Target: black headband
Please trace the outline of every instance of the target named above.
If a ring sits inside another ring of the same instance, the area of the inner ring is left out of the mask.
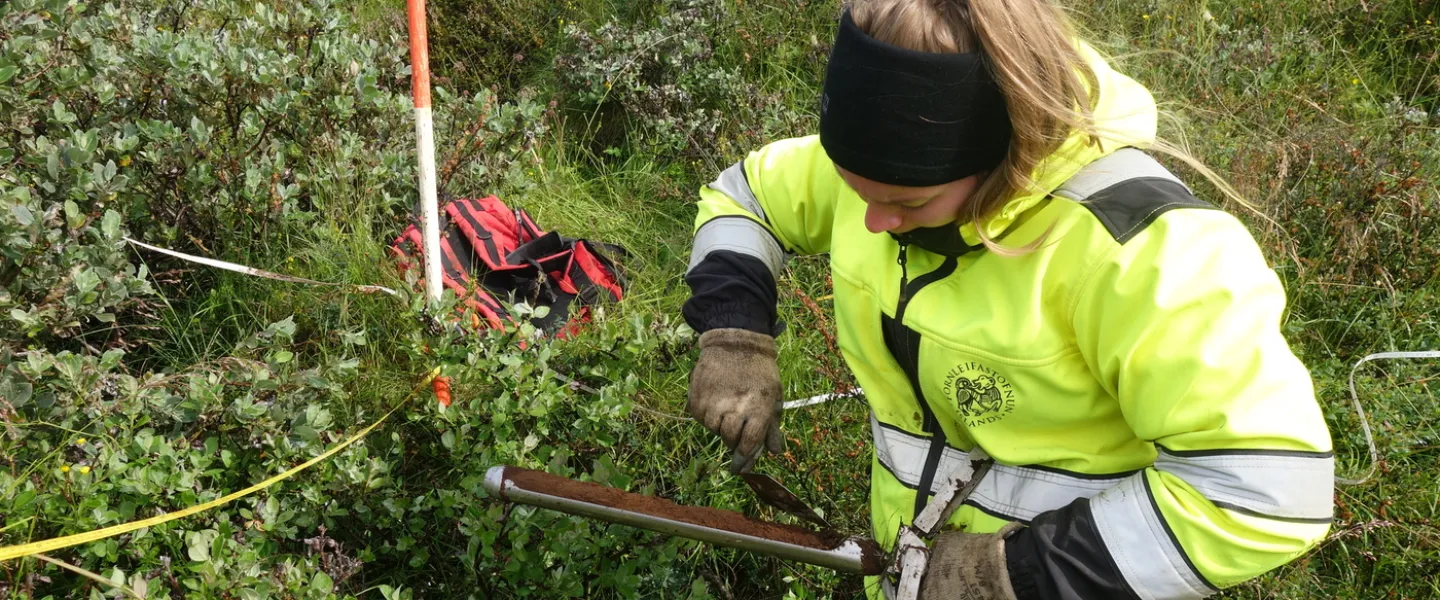
[[[997,166],[1006,153],[1012,130],[1002,94],[987,70],[980,53],[933,53],[914,51],[881,42],[864,33],[844,11],[827,67],[821,104],[820,140],[831,160],[839,166],[862,177],[893,185],[928,186],[951,182]]]

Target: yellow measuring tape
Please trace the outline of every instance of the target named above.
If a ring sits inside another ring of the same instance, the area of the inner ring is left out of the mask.
[[[102,529],[25,544],[0,548],[0,562],[86,543],[157,525],[199,513],[225,504],[273,485],[327,459],[365,436],[384,422],[441,373],[441,367],[435,367],[405,397],[378,420],[336,446],[298,466],[244,489],[220,498],[173,513]]]

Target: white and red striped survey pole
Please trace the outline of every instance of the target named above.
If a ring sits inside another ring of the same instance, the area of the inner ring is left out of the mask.
[[[412,92],[414,103],[420,191],[422,206],[424,275],[427,296],[432,306],[438,303],[442,292],[442,280],[439,241],[438,210],[435,158],[428,58],[428,42],[424,0],[407,0],[408,17],[412,67]]]

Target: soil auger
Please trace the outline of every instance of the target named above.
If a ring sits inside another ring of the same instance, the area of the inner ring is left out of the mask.
[[[637,494],[591,482],[583,482],[538,471],[510,466],[493,466],[487,471],[484,486],[491,496],[502,500],[653,531],[860,575],[883,575],[882,584],[886,597],[898,600],[918,600],[920,585],[929,560],[929,542],[978,484],[994,462],[982,453],[947,476],[929,505],[910,524],[900,527],[894,552],[886,554],[870,536],[843,536],[823,524],[821,531],[752,518],[738,512],[706,507],[681,505],[659,497]],[[777,498],[788,497],[781,511],[814,514],[812,510],[771,477],[761,476],[764,480],[748,482],[768,504]]]

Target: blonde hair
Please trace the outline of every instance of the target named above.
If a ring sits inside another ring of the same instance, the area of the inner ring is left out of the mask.
[[[966,217],[974,224],[983,243],[993,251],[1009,255],[1024,254],[1042,246],[1050,231],[1019,249],[1005,248],[988,237],[981,223],[1017,193],[1031,187],[1031,175],[1040,162],[1053,153],[1076,131],[1089,135],[1091,143],[1100,143],[1093,116],[1095,101],[1088,90],[1098,90],[1098,79],[1075,45],[1076,30],[1063,10],[1048,0],[851,0],[849,7],[855,24],[878,41],[922,52],[982,53],[986,64],[1003,95],[1014,132],[1007,153],[966,203]],[[1175,157],[1200,173],[1226,195],[1250,208],[1238,193],[1190,153],[1173,144],[1158,139],[1147,148]]]

